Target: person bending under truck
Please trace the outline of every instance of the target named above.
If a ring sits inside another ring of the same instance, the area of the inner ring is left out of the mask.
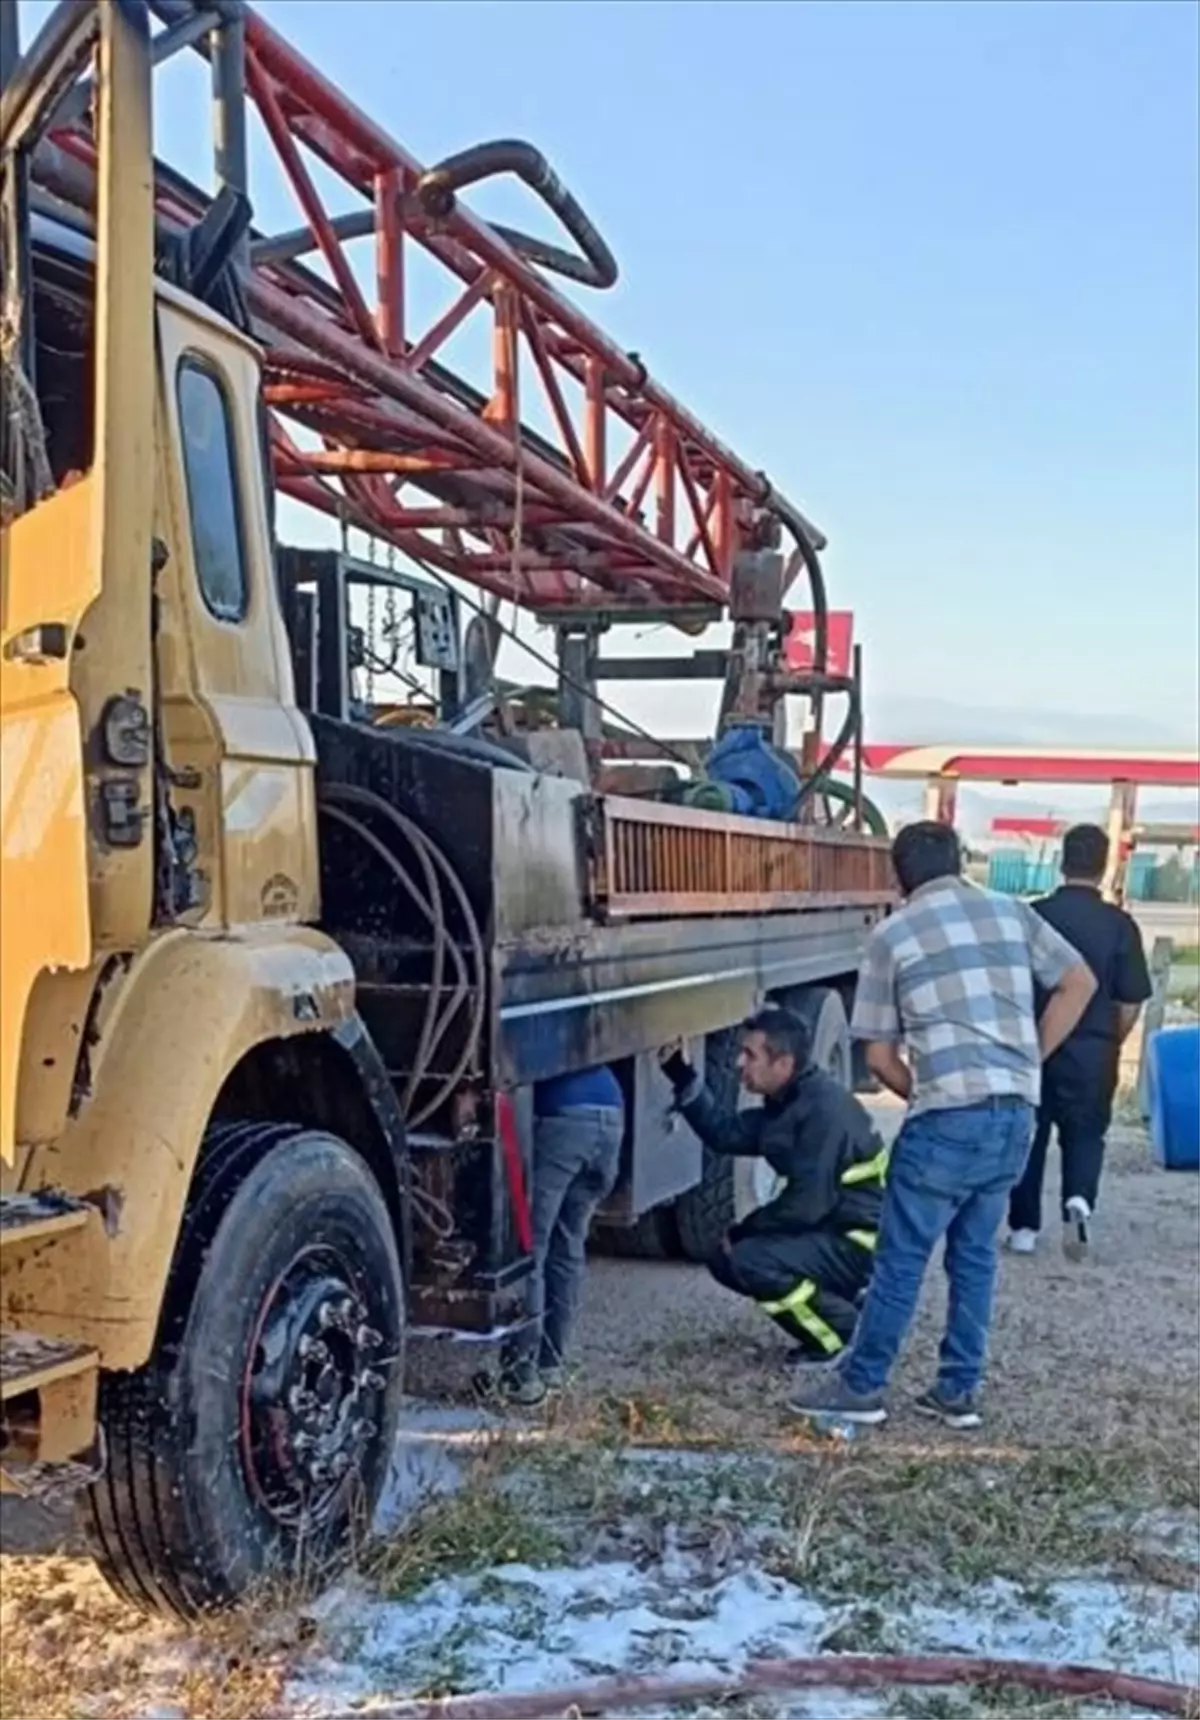
[[[915,1311],[928,1261],[943,1237],[950,1303],[936,1382],[916,1402],[917,1409],[956,1429],[979,1426],[977,1395],[984,1369],[996,1266],[996,1240],[1009,1198],[1028,1158],[1042,1065],[1075,1027],[1095,989],[1095,979],[1074,947],[1026,903],[990,893],[963,881],[958,837],[947,825],[923,821],[901,830],[892,848],[893,868],[906,902],[870,933],[859,976],[850,1031],[867,1044],[866,1063],[886,1087],[908,1102],[907,1115],[891,1153],[874,1271],[853,1350],[842,1367],[825,1379],[800,1383],[792,1399],[793,1410],[807,1417],[873,1424],[886,1419],[885,1386]],[[1035,982],[1050,998],[1039,1019],[1035,1010]]]
[[[1053,895],[1034,902],[1035,911],[1080,951],[1097,980],[1097,990],[1075,1029],[1044,1065],[1041,1100],[1029,1161],[1009,1203],[1010,1249],[1017,1254],[1033,1254],[1041,1227],[1041,1200],[1050,1132],[1056,1129],[1061,1153],[1061,1203],[1064,1249],[1069,1259],[1081,1260],[1089,1247],[1089,1225],[1097,1203],[1105,1146],[1119,1074],[1120,1051],[1152,990],[1139,929],[1130,915],[1100,896],[1109,858],[1108,836],[1098,826],[1083,824],[1066,832],[1062,853],[1063,884]]]
[[[764,1101],[758,1109],[725,1112],[676,1046],[662,1053],[662,1065],[676,1091],[678,1109],[705,1145],[718,1153],[763,1158],[782,1180],[779,1194],[730,1229],[707,1268],[721,1285],[756,1302],[799,1346],[795,1358],[801,1365],[828,1364],[843,1356],[854,1334],[858,1302],[870,1276],[882,1198],[887,1153],[864,1108],[840,1083],[812,1063],[809,1028],[794,1012],[768,1006],[745,1022],[738,1065],[743,1088]]]
[[[500,1390],[513,1403],[528,1407],[540,1403],[550,1390],[561,1390],[586,1269],[586,1241],[593,1216],[618,1179],[624,1124],[624,1095],[614,1072],[604,1065],[538,1083],[534,1090],[534,1129],[531,1204],[535,1259],[528,1306],[529,1323],[504,1352]]]

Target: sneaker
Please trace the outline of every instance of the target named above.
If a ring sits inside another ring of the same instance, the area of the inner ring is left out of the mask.
[[[882,1424],[888,1417],[882,1393],[859,1394],[853,1391],[845,1382],[838,1369],[805,1369],[789,1401],[791,1411],[803,1418],[818,1422],[823,1420],[868,1426]]]
[[[1083,1196],[1071,1196],[1065,1204],[1065,1217],[1063,1235],[1063,1251],[1068,1260],[1078,1263],[1086,1258],[1090,1245],[1089,1223],[1092,1215],[1089,1203]]]
[[[960,1432],[981,1427],[983,1418],[973,1393],[954,1396],[942,1392],[940,1388],[935,1386],[919,1396],[913,1404],[918,1413],[941,1421],[947,1427]]]
[[[1009,1233],[1007,1240],[1007,1247],[1009,1252],[1019,1255],[1033,1255],[1036,1251],[1038,1240],[1038,1232],[1028,1229],[1015,1229]]]

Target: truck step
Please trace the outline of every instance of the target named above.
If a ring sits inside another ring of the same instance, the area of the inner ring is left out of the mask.
[[[90,1204],[73,1196],[52,1190],[0,1195],[0,1248],[44,1239],[83,1227],[94,1209]]]
[[[98,1365],[98,1352],[90,1346],[73,1341],[54,1339],[26,1332],[12,1331],[0,1334],[0,1402],[33,1391],[41,1391],[66,1379],[95,1370]]]

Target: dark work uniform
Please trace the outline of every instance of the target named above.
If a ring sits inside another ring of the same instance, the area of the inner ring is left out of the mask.
[[[1079,1195],[1095,1210],[1105,1145],[1119,1073],[1120,1041],[1118,1004],[1142,1004],[1152,993],[1139,930],[1130,915],[1104,899],[1094,886],[1070,883],[1034,904],[1036,911],[1074,946],[1097,978],[1097,988],[1077,1027],[1043,1066],[1042,1095],[1034,1139],[1026,1169],[1010,1200],[1010,1228],[1039,1231],[1046,1156],[1051,1130],[1057,1130],[1062,1156],[1062,1203]],[[1039,1015],[1046,998],[1038,997]]]
[[[707,1265],[722,1285],[757,1302],[804,1350],[818,1357],[836,1357],[854,1334],[857,1301],[869,1281],[878,1231],[887,1153],[863,1106],[832,1077],[812,1066],[799,1074],[780,1095],[752,1110],[724,1113],[704,1086],[680,1084],[680,1110],[702,1141],[715,1153],[763,1158],[784,1181],[776,1197],[729,1230],[729,1250],[718,1254]]]

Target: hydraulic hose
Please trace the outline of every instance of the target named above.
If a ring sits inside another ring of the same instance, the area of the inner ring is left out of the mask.
[[[837,735],[815,767],[811,775],[803,782],[796,806],[802,805],[818,788],[836,767],[857,729],[859,718],[859,691],[851,680],[834,690],[845,694],[847,703],[846,711]]]
[[[498,140],[466,148],[424,173],[416,184],[416,197],[426,215],[443,219],[453,211],[458,191],[500,174],[513,173],[548,206],[580,248],[578,255],[516,230],[492,223],[492,230],[524,258],[585,285],[602,290],[613,286],[618,278],[618,265],[611,251],[574,196],[564,186],[541,151],[521,140]]]
[[[1164,1714],[1190,1716],[1197,1714],[1197,1692],[1184,1685],[1098,1668],[1024,1661],[943,1656],[822,1656],[808,1658],[750,1662],[740,1676],[675,1679],[668,1675],[623,1676],[572,1686],[523,1694],[477,1693],[431,1700],[407,1700],[371,1708],[371,1720],[547,1720],[571,1713],[595,1716],[609,1711],[661,1706],[676,1709],[689,1702],[728,1701],[734,1697],[832,1687],[883,1690],[890,1686],[932,1687],[964,1684],[982,1689],[1012,1687],[1079,1698],[1101,1698]],[[338,1710],[323,1720],[361,1720],[361,1711]]]
[[[802,565],[807,575],[814,618],[813,678],[819,680],[827,676],[829,640],[829,614],[827,588],[810,525],[791,505],[774,498],[777,516],[793,538],[795,548],[785,580],[785,590]],[[827,690],[846,694],[847,710],[836,737],[801,788],[797,806],[801,806],[816,790],[819,784],[832,773],[855,735],[860,715],[859,691],[852,679]],[[814,706],[819,716],[823,689],[814,693]]]
[[[418,1087],[457,1012],[471,992],[471,978],[466,961],[447,928],[439,876],[455,901],[468,941],[475,982],[470,1021],[461,1052],[452,1070],[442,1077],[434,1093],[406,1120],[412,1129],[428,1119],[455,1090],[474,1060],[483,1030],[486,1007],[486,961],[480,928],[464,886],[442,851],[413,821],[375,793],[347,784],[331,784],[321,793],[321,809],[362,841],[392,871],[429,920],[434,932],[433,973],[435,984],[403,1100],[406,1107],[412,1103]],[[379,816],[398,830],[420,862],[430,893],[426,896],[388,845],[347,809],[348,805]],[[438,1014],[440,983],[447,955],[457,970],[457,984],[445,1009]]]
[[[792,536],[795,546],[784,580],[784,591],[788,589],[802,565],[807,575],[814,616],[814,649],[813,672],[820,677],[826,674],[828,665],[828,597],[823,571],[807,520],[788,504],[776,500],[774,504],[776,515]]]

